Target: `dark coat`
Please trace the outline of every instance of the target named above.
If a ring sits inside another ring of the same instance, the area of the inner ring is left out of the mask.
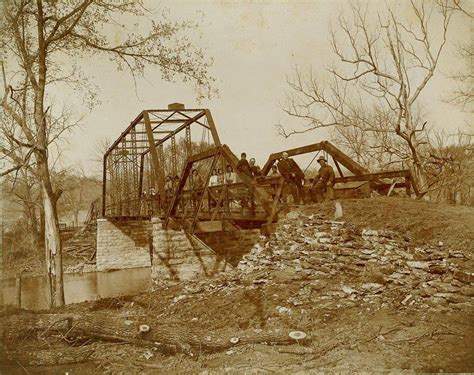
[[[282,159],[278,162],[277,166],[280,173],[283,177],[287,178],[291,178],[293,174],[299,178],[304,180],[304,173],[298,165],[293,159],[289,158],[287,159]]]
[[[334,184],[335,174],[333,169],[330,165],[326,164],[319,169],[318,174],[314,180],[313,186],[314,185],[319,182],[320,183],[325,186],[329,183],[330,185]]]
[[[249,176],[252,176],[252,172],[248,161],[245,159],[241,159],[237,164],[236,169],[237,171],[242,172]]]

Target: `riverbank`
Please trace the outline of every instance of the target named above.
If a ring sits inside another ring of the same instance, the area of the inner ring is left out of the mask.
[[[11,360],[3,369],[9,373],[21,373],[23,365],[30,373],[125,373],[129,374],[178,373],[290,373],[358,371],[410,373],[417,372],[471,372],[474,368],[474,285],[472,261],[473,249],[466,244],[473,238],[472,209],[440,205],[436,207],[418,201],[378,199],[342,202],[344,217],[334,221],[334,204],[297,208],[281,218],[276,232],[269,238],[262,238],[232,271],[213,278],[171,285],[155,282],[147,292],[134,296],[106,299],[71,305],[49,312],[32,312],[4,309],[0,318],[11,327],[4,332],[4,360]],[[51,353],[71,353],[76,347],[84,362],[58,365],[28,366],[26,353],[40,353],[46,359],[58,360]],[[70,319],[70,327],[49,328],[49,319],[61,320]],[[306,336],[303,340],[293,340],[288,334],[295,331],[303,332]],[[150,330],[140,331],[145,324]],[[30,328],[24,329],[27,320]]]

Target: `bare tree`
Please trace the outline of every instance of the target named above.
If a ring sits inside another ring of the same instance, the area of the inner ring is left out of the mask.
[[[340,14],[335,27],[331,26],[331,46],[340,64],[329,70],[329,76],[324,83],[310,71],[304,74],[298,69],[288,83],[291,89],[285,111],[289,115],[303,119],[307,124],[304,130],[287,130],[280,126],[280,131],[284,136],[325,127],[354,127],[363,132],[385,133],[395,135],[409,152],[409,161],[415,171],[421,186],[426,186],[426,177],[424,169],[424,158],[422,150],[426,143],[426,121],[417,121],[416,113],[421,94],[437,70],[439,60],[446,43],[448,28],[452,13],[449,9],[424,1],[413,1],[409,5],[411,21],[394,8],[388,7],[377,12],[369,11],[368,6],[352,5],[350,14]],[[371,117],[375,113],[385,113],[387,123],[381,128],[377,117]]]
[[[459,131],[453,134],[447,134],[443,131],[438,131],[431,135],[432,140],[428,158],[426,164],[427,178],[430,188],[429,194],[433,200],[440,201],[447,201],[451,203],[473,204],[474,174],[474,155],[473,136]]]
[[[6,53],[7,68],[3,75],[5,88],[2,104],[3,111],[13,122],[9,148],[2,148],[2,154],[12,163],[2,174],[12,172],[27,167],[37,179],[41,190],[45,222],[45,242],[47,271],[50,280],[52,304],[59,306],[64,304],[64,293],[62,277],[62,253],[56,204],[58,197],[51,180],[50,146],[53,136],[51,132],[52,124],[57,118],[57,105],[53,108],[52,103],[56,102],[53,89],[61,85],[71,85],[82,92],[84,101],[88,100],[92,103],[97,99],[93,84],[86,79],[80,68],[80,58],[100,54],[107,56],[121,68],[128,68],[133,76],[143,75],[146,66],[155,66],[159,68],[164,79],[169,80],[177,76],[186,81],[192,81],[196,85],[198,97],[210,95],[212,80],[208,74],[209,63],[205,59],[202,51],[194,47],[180,32],[195,28],[190,22],[171,22],[164,17],[157,21],[150,21],[150,31],[144,35],[131,32],[124,40],[117,43],[108,39],[104,32],[116,19],[127,15],[144,20],[148,13],[139,2],[132,0],[117,1],[111,0],[87,0],[64,2],[44,0],[9,0],[2,2],[3,23],[0,28],[0,46]],[[60,63],[66,56],[72,64]]]
[[[472,63],[474,56],[474,45],[471,37],[467,42],[456,44],[456,51],[457,55],[461,60],[466,62],[466,66],[465,69],[449,75],[457,84],[454,92],[447,97],[447,101],[462,108],[463,110],[468,111],[472,110],[472,105],[474,101],[474,67]],[[449,1],[435,0],[440,7],[443,7],[452,12],[461,19],[468,19],[471,23],[474,18],[473,7],[473,3],[468,1],[454,0]]]

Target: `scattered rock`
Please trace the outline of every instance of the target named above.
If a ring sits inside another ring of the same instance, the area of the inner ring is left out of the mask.
[[[474,282],[474,273],[470,272],[460,271],[462,270],[456,270],[455,272],[454,270],[453,277],[456,279],[465,283],[470,283]]]
[[[465,286],[460,288],[460,293],[464,295],[465,296],[474,296],[474,287],[470,286]]]
[[[262,238],[241,261],[236,268],[236,280],[247,280],[250,289],[257,285],[290,284],[296,281],[312,281],[286,300],[289,306],[306,306],[316,301],[330,305],[343,306],[350,304],[368,304],[372,310],[391,304],[417,308],[425,308],[436,305],[458,304],[464,302],[472,304],[474,298],[470,283],[474,281],[474,274],[460,268],[467,258],[462,252],[450,251],[444,246],[425,246],[412,249],[407,243],[408,239],[392,231],[382,230],[360,229],[353,225],[342,221],[326,220],[322,215],[314,214],[307,216],[300,212],[290,213],[276,225],[275,232],[268,237]],[[327,279],[340,279],[340,287],[336,290],[326,290]],[[278,305],[276,309],[279,314],[292,314],[292,309]],[[450,258],[455,258],[455,264],[448,261],[448,253]],[[185,297],[175,297],[176,302]]]
[[[358,292],[354,289],[346,286],[342,286],[342,291],[345,293],[350,295],[350,294]]]
[[[421,269],[429,269],[429,262],[421,261],[407,261],[407,265],[412,268]]]

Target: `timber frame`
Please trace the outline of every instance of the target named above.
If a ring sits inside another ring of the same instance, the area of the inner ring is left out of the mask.
[[[172,221],[192,233],[196,231],[199,223],[221,223],[216,227],[222,230],[224,221],[230,226],[237,229],[244,225],[255,224],[259,226],[263,224],[273,222],[278,211],[278,203],[283,187],[283,177],[270,178],[264,183],[237,170],[238,159],[232,152],[227,145],[221,145],[192,156],[188,159],[183,171],[178,185],[167,213],[164,226],[167,227]],[[216,186],[209,186],[211,171],[220,163],[227,166],[231,166],[239,181],[232,184],[223,184]],[[211,160],[210,168],[208,169],[201,188],[193,190],[190,182],[191,172],[196,164],[206,160]],[[235,196],[238,190],[245,190],[243,200],[253,201],[248,205],[253,205],[253,209],[242,208],[238,215],[231,211],[230,207],[232,199],[229,199],[229,191],[234,197],[234,202],[238,200]],[[190,201],[189,194],[199,190],[198,196],[194,198],[191,210],[187,209]],[[204,200],[208,200],[209,209],[205,212],[203,205]],[[178,209],[180,204],[185,207]],[[214,204],[211,208],[210,200]],[[187,199],[183,196],[188,193]]]
[[[382,192],[390,192],[395,188],[405,188],[407,195],[411,195],[412,188],[417,198],[421,197],[414,175],[409,169],[389,171],[380,171],[373,174],[350,157],[328,141],[324,141],[271,154],[262,169],[262,175],[267,175],[270,171],[272,167],[282,156],[285,151],[289,157],[310,153],[322,151],[330,155],[340,176],[335,178],[335,183],[351,182],[358,181],[369,181],[372,189]],[[383,179],[395,179],[397,178],[403,178],[402,182],[394,182],[388,183],[383,181]],[[344,176],[341,165],[354,174],[350,176]]]

